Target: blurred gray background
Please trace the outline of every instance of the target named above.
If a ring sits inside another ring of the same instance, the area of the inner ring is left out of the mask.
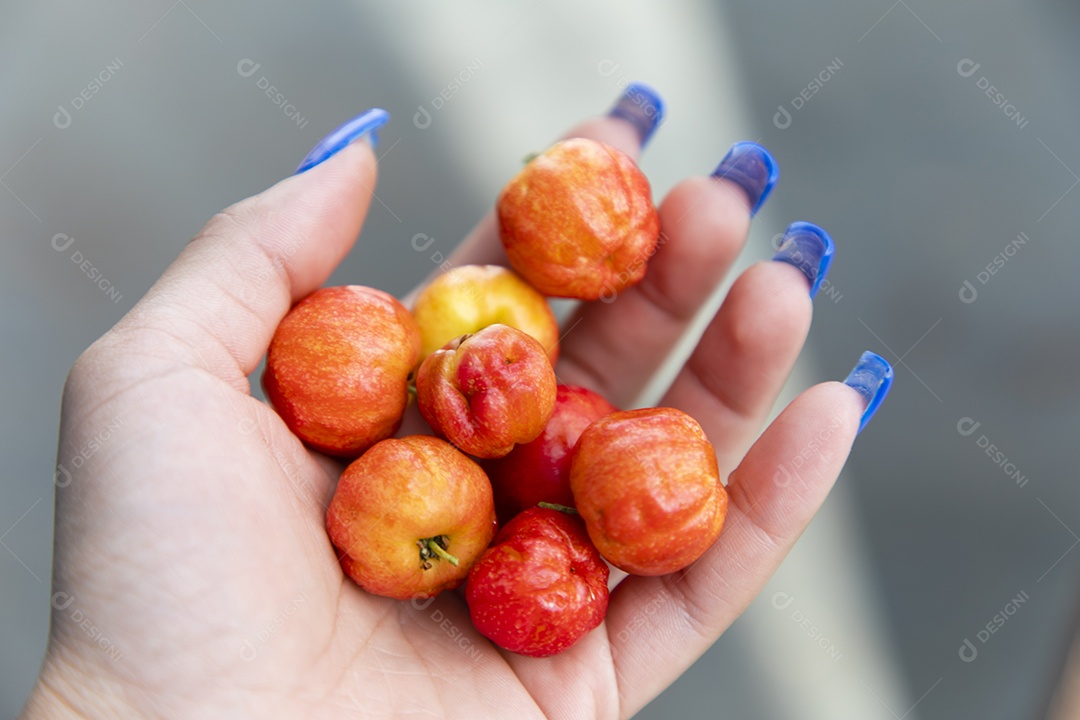
[[[810,220],[831,231],[838,250],[794,386],[843,376],[864,348],[879,352],[897,368],[894,392],[860,440],[830,503],[754,606],[683,679],[642,713],[642,717],[1042,718],[1066,648],[1080,589],[1080,488],[1077,483],[1080,419],[1074,369],[1080,360],[1076,282],[1080,149],[1076,137],[1079,9],[1067,2],[884,0],[869,2],[673,3],[663,7],[544,0],[454,5],[311,2],[286,8],[241,1],[221,7],[206,0],[165,0],[147,3],[7,2],[0,9],[0,337],[0,458],[0,715],[16,715],[35,677],[47,634],[56,433],[62,382],[76,355],[124,314],[213,212],[284,177],[325,132],[369,106],[385,106],[395,118],[382,134],[378,195],[358,246],[330,281],[372,284],[401,295],[435,267],[409,244],[417,232],[437,238],[431,249],[448,252],[486,209],[527,152],[541,148],[580,118],[605,111],[628,81],[650,82],[666,97],[670,113],[642,161],[658,197],[686,174],[710,172],[733,141],[748,139],[765,143],[782,165],[781,181],[754,229],[744,262],[770,255],[770,240],[793,220]],[[430,126],[412,120],[421,106],[429,110]]]

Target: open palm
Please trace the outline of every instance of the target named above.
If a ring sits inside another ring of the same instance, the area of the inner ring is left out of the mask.
[[[789,263],[759,263],[741,276],[662,403],[696,416],[713,441],[732,501],[721,540],[686,571],[659,578],[628,577],[613,591],[607,621],[572,649],[555,657],[534,660],[502,652],[473,630],[460,593],[444,593],[433,600],[401,602],[368,595],[344,577],[325,532],[324,517],[341,465],[302,446],[272,410],[249,394],[249,378],[289,306],[321,285],[355,241],[375,186],[375,158],[368,144],[361,142],[215,217],[132,311],[78,360],[65,388],[59,457],[65,473],[58,489],[52,630],[46,662],[25,716],[215,718],[432,716],[437,717],[626,717],[640,709],[700,656],[756,595],[820,505],[843,465],[867,399],[842,383],[824,383],[805,392],[758,438],[760,427],[798,354],[810,324],[809,280]],[[738,184],[699,176],[680,183],[660,205],[664,239],[644,282],[610,302],[583,306],[568,324],[557,371],[560,381],[591,387],[622,406],[636,396],[738,253],[747,233],[751,204]],[[636,156],[641,135],[623,119],[606,117],[585,122],[568,134],[598,138]],[[493,218],[489,214],[451,260],[455,264],[502,261]],[[64,461],[82,453],[78,469]],[[800,456],[798,473],[785,471]]]

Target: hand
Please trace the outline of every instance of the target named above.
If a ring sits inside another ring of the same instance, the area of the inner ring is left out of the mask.
[[[149,717],[178,718],[398,716],[413,712],[445,717],[626,717],[638,711],[699,657],[754,598],[813,516],[839,473],[872,396],[879,402],[888,386],[872,376],[861,392],[835,381],[804,391],[759,438],[758,433],[808,333],[812,309],[809,278],[790,262],[759,262],[740,277],[661,404],[682,408],[701,422],[714,444],[732,501],[722,537],[700,562],[666,578],[628,577],[614,590],[606,622],[565,654],[539,660],[504,654],[473,630],[461,594],[447,592],[430,601],[399,602],[369,595],[343,576],[324,528],[324,514],[342,465],[305,449],[270,408],[249,395],[249,380],[282,317],[294,303],[320,286],[352,246],[369,205],[376,178],[376,157],[367,142],[352,142],[327,160],[215,216],[129,314],[78,359],[65,387],[60,435],[51,635],[46,659],[24,717]],[[557,373],[561,381],[591,387],[621,406],[636,396],[740,250],[760,191],[723,178],[694,176],[674,187],[660,207],[664,238],[643,282],[611,302],[586,305],[568,322]],[[646,129],[618,113],[578,125],[568,135],[597,138],[636,156]],[[454,264],[499,261],[502,253],[490,213],[451,259]]]

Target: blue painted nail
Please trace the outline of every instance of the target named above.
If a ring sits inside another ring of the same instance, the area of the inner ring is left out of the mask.
[[[746,141],[735,143],[712,174],[715,177],[731,180],[738,184],[745,190],[752,206],[751,215],[755,215],[769,196],[779,177],[779,167],[772,155],[761,145],[753,142]]]
[[[297,168],[296,174],[301,173],[325,161],[353,142],[366,135],[374,148],[379,140],[375,131],[389,121],[390,115],[384,110],[376,108],[367,111],[353,118],[337,128],[321,140],[308,154]]]
[[[663,100],[655,90],[643,84],[635,83],[628,86],[609,112],[609,116],[625,120],[635,127],[639,134],[641,145],[644,146],[663,119],[665,109]]]
[[[866,426],[889,392],[893,379],[893,370],[890,364],[877,354],[868,351],[863,353],[858,362],[844,381],[847,385],[858,391],[864,398],[867,404],[860,421],[859,432]]]
[[[834,244],[830,236],[821,228],[808,222],[794,222],[787,228],[782,242],[772,260],[790,264],[801,270],[809,280],[811,284],[809,293],[811,298],[815,296],[828,272],[834,252]]]

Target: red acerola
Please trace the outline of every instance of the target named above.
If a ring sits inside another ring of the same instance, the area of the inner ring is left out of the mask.
[[[572,451],[582,432],[593,422],[618,409],[597,393],[582,387],[558,384],[554,411],[540,436],[531,442],[517,445],[504,458],[481,462],[491,481],[500,523],[505,523],[524,510],[543,502],[573,507],[574,502],[569,480]]]
[[[499,532],[494,543],[476,562],[467,580],[466,595],[472,621],[477,630],[504,649],[531,657],[546,657],[566,650],[603,621],[608,603],[608,567],[590,541],[583,523],[578,517],[547,508],[532,508],[518,515]]]

